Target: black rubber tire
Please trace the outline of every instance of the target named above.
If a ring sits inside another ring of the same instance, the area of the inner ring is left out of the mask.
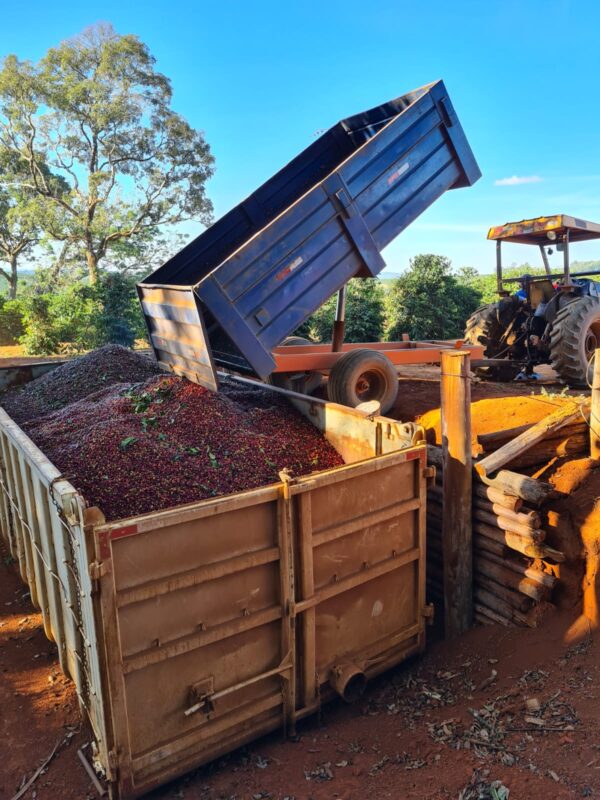
[[[322,385],[324,377],[320,372],[311,371],[304,373],[303,377],[292,380],[289,374],[285,373],[273,373],[266,381],[271,384],[278,387],[308,395],[312,393]],[[313,344],[310,340],[303,337],[293,335],[285,338],[282,342],[280,346],[296,346],[309,345]]]
[[[498,303],[492,303],[476,310],[467,321],[464,336],[464,341],[469,344],[484,345],[484,356],[488,358],[495,358],[501,349],[500,342],[504,330],[498,319]],[[474,369],[474,374],[483,380],[488,380],[498,382],[511,382],[521,370],[521,366],[507,359],[505,365],[496,365]]]
[[[484,355],[488,358],[492,358],[497,354],[500,348],[499,342],[504,331],[498,320],[498,303],[492,303],[476,310],[467,321],[464,336],[464,342],[471,344],[485,346]]]
[[[590,358],[596,348],[600,346],[600,298],[587,296],[578,298],[569,303],[559,311],[554,321],[550,335],[550,347],[551,365],[562,382],[571,386],[586,386],[591,377]]]
[[[354,408],[366,401],[377,400],[380,404],[380,413],[384,414],[392,408],[398,393],[398,375],[395,367],[387,357],[376,350],[364,349],[356,349],[344,353],[336,362],[331,370],[327,387],[328,396],[331,401]]]

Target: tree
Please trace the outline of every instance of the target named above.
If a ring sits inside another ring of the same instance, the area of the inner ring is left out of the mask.
[[[384,312],[384,289],[379,279],[353,279],[348,284],[346,306],[345,342],[364,342],[380,340],[383,332]],[[334,295],[309,318],[296,333],[307,336],[317,341],[331,341],[332,331],[338,295]]]
[[[155,70],[155,60],[144,43],[132,35],[118,35],[109,25],[98,25],[48,51],[38,64],[20,61],[13,55],[6,58],[0,71],[0,143],[26,166],[27,176],[20,181],[20,188],[35,194],[36,221],[51,238],[84,253],[90,283],[97,282],[99,266],[111,249],[126,240],[155,229],[192,219],[207,224],[211,218],[212,206],[205,193],[205,185],[213,170],[213,158],[202,133],[193,129],[186,120],[171,109],[172,92],[168,78]],[[65,180],[69,191],[61,192],[45,175],[44,164]]]
[[[17,292],[19,257],[30,251],[39,238],[39,229],[34,221],[31,206],[32,195],[29,191],[22,189],[19,182],[23,176],[19,166],[19,161],[8,151],[0,149],[0,261],[8,263],[8,269],[0,268],[0,275],[7,280],[9,300],[16,298]]]
[[[399,339],[403,333],[409,333],[412,339],[455,338],[462,336],[466,319],[480,303],[480,294],[471,287],[460,283],[452,271],[451,262],[446,257],[430,254],[421,254],[411,260],[409,269],[402,275],[393,281],[386,296],[386,339],[391,340]]]

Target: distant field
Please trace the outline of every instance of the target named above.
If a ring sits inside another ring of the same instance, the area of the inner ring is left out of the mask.
[[[15,358],[24,356],[24,351],[22,345],[12,345],[10,346],[0,346],[0,359]]]

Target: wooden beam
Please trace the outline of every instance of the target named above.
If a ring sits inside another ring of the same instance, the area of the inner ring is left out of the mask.
[[[441,352],[441,416],[443,460],[443,544],[445,619],[445,633],[448,638],[456,637],[470,628],[473,620],[472,506],[471,395],[469,353],[462,351]]]
[[[476,463],[475,468],[479,475],[488,477],[553,433],[563,427],[581,418],[582,407],[577,403],[571,402],[546,417],[488,456]]]
[[[551,484],[540,480],[536,479],[508,470],[501,470],[491,479],[479,476],[484,483],[489,486],[519,497],[529,504],[538,507],[559,494]]]

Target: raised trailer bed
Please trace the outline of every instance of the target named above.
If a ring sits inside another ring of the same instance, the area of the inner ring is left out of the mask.
[[[380,251],[448,189],[472,185],[481,175],[443,82],[438,81],[336,124],[265,184],[137,286],[154,353],[163,367],[216,390],[218,383],[215,364],[267,378],[276,370],[282,371],[280,355],[273,351],[317,309],[354,277],[376,277],[385,265]],[[407,363],[405,349],[399,348],[396,363]],[[343,295],[339,304],[338,324],[343,321]]]
[[[93,728],[96,766],[106,775],[114,797],[133,798],[268,731],[293,726],[336,692],[348,700],[360,693],[365,680],[425,648],[425,495],[426,463],[422,428],[272,388],[283,394],[319,428],[345,459],[346,466],[250,491],[107,524],[99,508],[92,508],[0,407],[0,529],[42,615],[47,636],[56,642],[62,667],[75,683],[80,703]]]

